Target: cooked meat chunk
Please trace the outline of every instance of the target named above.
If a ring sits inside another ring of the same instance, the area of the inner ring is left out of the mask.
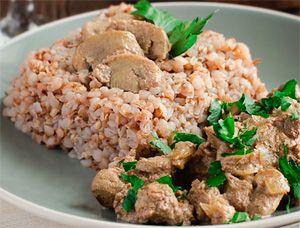
[[[215,149],[212,148],[210,142],[206,142],[201,144],[197,150],[193,155],[193,156],[189,162],[189,171],[191,176],[201,179],[207,177],[208,170],[210,166],[211,162],[215,161],[216,155]]]
[[[192,219],[192,213],[193,207],[186,202],[178,202],[172,190],[168,185],[164,184],[160,184],[154,181],[153,183],[146,185],[139,190],[137,194],[137,198],[135,204],[134,210],[128,213],[123,210],[122,206],[123,200],[127,193],[126,189],[121,192],[117,194],[114,204],[115,210],[118,217],[127,222],[144,223],[150,222],[151,223],[159,224],[178,225],[182,223],[186,225],[190,224],[190,219]]]
[[[285,178],[278,170],[272,168],[268,169],[261,170],[255,175],[254,180],[256,187],[250,198],[250,202],[252,202],[248,205],[247,212],[252,216],[256,214],[261,216],[270,215],[275,211],[279,204],[284,194],[288,193],[290,189],[288,183],[288,182]]]
[[[260,152],[256,150],[252,151],[254,152],[244,155],[235,155],[223,157],[221,158],[222,170],[237,176],[245,176],[256,173],[263,167],[264,162],[261,157]]]
[[[265,118],[257,116],[252,116],[245,120],[244,123],[248,128],[256,127],[258,128],[256,136],[257,136],[257,142],[255,148],[261,153],[262,157],[265,162],[264,167],[277,167],[279,157],[283,156],[282,155],[282,145],[285,144],[293,152],[289,156],[300,163],[300,155],[294,150],[300,146],[300,120],[293,120],[289,117],[291,112],[283,112],[280,110],[275,110],[269,118]],[[297,110],[297,108],[300,108],[299,103],[295,103],[290,109],[293,110]]]
[[[106,169],[100,170],[94,178],[92,184],[92,191],[94,195],[100,203],[101,204],[106,207],[112,208],[113,206],[113,202],[116,194],[124,188],[125,184],[120,180],[119,176],[121,172],[121,169],[117,168],[108,168],[110,169]]]
[[[253,188],[251,181],[242,179],[240,179],[228,173],[226,173],[227,184],[226,185],[225,196],[228,200],[230,204],[230,205],[234,206],[236,210],[241,211],[245,211],[250,201],[249,197],[252,192]]]
[[[135,206],[135,210],[140,221],[143,221],[143,223],[150,221],[154,223],[160,223],[172,225],[177,225],[183,222],[183,211],[171,188],[165,184],[161,184],[154,182],[148,185],[147,185],[140,190],[137,195],[137,200]]]
[[[256,190],[260,190],[268,194],[273,195],[284,194],[288,193],[290,189],[288,183],[288,182],[281,172],[280,173],[277,169],[271,168],[272,169],[268,169],[260,170],[255,176],[254,181],[257,185]]]
[[[124,31],[107,31],[91,37],[85,40],[78,46],[72,60],[73,66],[77,70],[87,69],[89,65],[94,67],[98,64],[102,62],[107,57],[115,54],[126,53],[131,53],[139,55],[143,55],[143,52],[132,33]]]
[[[133,172],[144,179],[148,182],[150,182],[154,181],[163,176],[167,175],[171,175],[173,171],[173,169],[171,161],[167,156],[155,156],[157,157],[146,158],[142,158],[137,162],[135,170]]]
[[[191,204],[190,204],[188,200],[184,199],[180,200],[179,201],[179,206],[182,210],[183,214],[183,220],[182,225],[190,225],[195,219],[193,214],[194,210],[194,206]]]
[[[172,161],[172,165],[179,169],[184,169],[186,163],[190,160],[196,149],[194,144],[190,142],[180,142],[176,143],[175,147],[172,152],[172,153],[169,154],[169,156]]]
[[[199,180],[192,181],[192,186],[188,195],[188,199],[195,208],[197,217],[199,220],[203,220],[205,217],[205,215],[211,219],[211,223],[214,224],[227,223],[231,219],[235,212],[235,209],[229,204],[227,200],[224,196],[220,194],[218,188],[214,187],[207,187],[204,181],[200,182]]]
[[[151,59],[156,60],[156,59],[161,60],[166,58],[171,46],[167,35],[163,29],[157,26],[145,21],[133,20],[113,20],[109,27],[110,29],[128,31],[134,34],[137,40],[141,47],[144,51],[145,55]]]
[[[122,89],[126,91],[137,92],[143,89],[148,89],[159,86],[159,82],[161,82],[162,77],[162,73],[156,64],[152,61],[142,56],[131,54],[121,54],[113,56],[106,59],[104,63],[110,68],[111,75],[110,76],[110,86]],[[104,74],[105,73],[110,71],[105,70]]]

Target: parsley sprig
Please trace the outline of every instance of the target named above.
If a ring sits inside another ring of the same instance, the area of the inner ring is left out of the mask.
[[[300,117],[300,113],[296,110],[295,110],[291,113],[290,118],[293,120],[298,120]]]
[[[156,180],[157,182],[162,184],[166,184],[172,189],[174,193],[178,191],[179,190],[181,190],[181,187],[179,186],[175,186],[173,183],[172,179],[170,175],[165,175],[167,176],[163,176]]]
[[[280,157],[279,162],[279,166],[280,170],[284,176],[285,176],[288,181],[294,196],[294,197],[299,199],[300,197],[300,165],[297,165],[295,161],[291,160],[290,162],[287,157],[288,151],[288,147],[287,149],[286,145],[283,145],[283,151],[284,153],[282,157]]]
[[[176,143],[183,141],[184,142],[188,141],[194,143],[196,146],[197,147],[204,142],[204,139],[200,136],[195,134],[189,133],[179,132],[175,132],[173,135],[173,143],[169,146],[172,148],[174,148]]]
[[[247,212],[235,212],[235,213],[230,221],[228,222],[229,224],[236,223],[244,222],[249,221],[251,220]],[[255,214],[252,218],[253,221],[261,219],[261,217]]]
[[[152,6],[148,0],[139,0],[134,6],[136,10],[132,14],[140,16],[144,18],[150,22],[164,29],[168,36],[170,42],[172,46],[170,53],[171,56],[174,57],[178,56],[185,52],[195,44],[198,35],[202,33],[204,27],[207,23],[209,19],[214,15],[212,13],[203,19],[196,17],[193,21],[186,23],[172,16],[168,13],[160,10]]]
[[[221,162],[219,161],[214,161],[210,163],[210,166],[208,171],[209,177],[207,180],[207,185],[210,187],[216,187],[220,186],[226,181],[226,177],[223,170],[222,171]]]
[[[132,161],[130,162],[123,162],[122,165],[124,169],[126,172],[136,168],[137,161]]]
[[[126,197],[125,197],[122,205],[124,210],[127,212],[131,211],[134,207],[136,200],[138,190],[144,185],[144,180],[141,179],[135,175],[128,175],[124,173],[122,173],[121,172],[120,177],[123,181],[128,182],[131,184],[131,188],[128,191]]]
[[[293,79],[285,83],[282,89],[274,91],[273,95],[269,97],[261,99],[261,101],[257,102],[253,100],[247,95],[243,94],[240,99],[234,102],[228,102],[230,103],[225,102],[221,103],[217,100],[213,101],[209,110],[209,115],[207,119],[211,125],[222,117],[223,113],[229,113],[235,106],[240,112],[244,112],[253,115],[261,116],[265,118],[268,118],[273,109],[280,107],[282,111],[286,111],[290,107],[291,103],[291,99],[297,99],[296,95],[296,91],[297,81]]]
[[[235,135],[235,123],[234,119],[231,114],[228,114],[224,120],[221,119],[216,122],[212,123],[214,131],[217,137],[226,142],[230,144],[230,146],[236,149],[238,149],[232,153],[223,153],[222,156],[240,155],[244,155],[253,152],[252,147],[255,141],[256,141],[256,137],[255,137],[257,130],[257,128],[253,128],[250,130],[244,129],[239,131],[237,135]]]

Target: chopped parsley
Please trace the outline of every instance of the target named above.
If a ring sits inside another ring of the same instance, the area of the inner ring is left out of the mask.
[[[214,99],[211,104],[210,107],[209,111],[209,115],[207,119],[210,125],[214,125],[212,124],[218,122],[222,115],[222,106],[220,102],[216,99]]]
[[[155,181],[157,181],[157,182],[162,184],[166,184],[172,189],[174,193],[178,191],[179,190],[181,190],[181,187],[179,186],[175,186],[172,181],[172,179],[170,175],[166,175],[166,176],[161,177]]]
[[[283,150],[284,154],[283,156],[279,158],[279,166],[280,170],[285,177],[288,181],[292,191],[291,192],[293,193],[294,197],[299,199],[300,197],[300,165],[297,165],[295,161],[291,160],[290,162],[287,157],[288,149],[285,144],[284,146],[283,144]]]
[[[168,154],[173,150],[170,147],[161,140],[157,138],[156,138],[149,142],[150,145],[156,148],[161,152],[164,154]]]
[[[294,110],[290,116],[291,119],[294,120],[298,120],[300,117],[300,115],[298,111],[296,110]]]
[[[195,134],[179,132],[175,132],[173,136],[173,144],[169,147],[174,148],[176,143],[183,141],[184,142],[188,141],[194,143],[196,146],[197,147],[204,142],[204,139],[201,137]]]
[[[233,144],[235,148],[240,148],[242,149],[248,146],[253,146],[254,142],[256,141],[256,137],[255,137],[257,130],[257,128],[255,127],[250,130],[239,131],[238,136],[233,139]]]
[[[209,19],[213,16],[213,12],[204,19],[197,17],[192,21],[187,23],[177,19],[168,13],[160,10],[152,6],[148,0],[139,0],[134,6],[136,10],[131,14],[140,16],[144,18],[150,22],[164,29],[168,36],[170,42],[172,46],[170,53],[171,56],[174,57],[178,56],[185,52],[195,44],[198,35],[202,33],[204,27],[207,23]]]
[[[256,115],[261,116],[265,118],[269,117],[269,114],[265,111],[263,106],[260,103],[256,102],[253,100],[247,95],[243,94],[239,100],[229,104],[233,106],[236,105],[239,111],[247,113],[251,115]]]
[[[250,218],[247,212],[235,212],[233,216],[229,222],[228,222],[229,224],[236,223],[244,222],[246,221],[250,221]]]
[[[138,191],[144,184],[144,180],[141,179],[135,175],[128,175],[124,173],[122,173],[121,172],[120,177],[123,181],[128,182],[131,184],[131,188],[128,191],[126,197],[125,197],[122,205],[124,210],[127,212],[131,211],[134,207],[136,200],[136,196]]]
[[[209,178],[207,180],[207,185],[210,187],[217,187],[221,185],[226,181],[226,177],[223,170],[221,168],[221,162],[219,161],[215,161],[211,162],[208,172],[209,176]]]
[[[291,99],[297,99],[296,94],[296,88],[297,84],[296,80],[289,80],[285,84],[281,90],[274,91],[273,95],[269,97],[261,99],[259,103],[253,100],[247,95],[243,94],[240,99],[234,102],[228,103],[225,102],[221,103],[216,100],[213,101],[209,110],[210,114],[207,119],[210,125],[212,125],[218,121],[221,117],[223,112],[227,113],[236,106],[240,112],[244,112],[253,115],[261,116],[267,119],[274,108],[278,108],[280,107],[282,111],[287,111],[291,104]],[[297,113],[293,114],[298,118],[297,117]]]
[[[137,161],[133,161],[129,162],[123,162],[122,165],[125,171],[127,172],[128,171],[136,168]]]
[[[230,115],[228,115],[223,121],[222,119],[217,122],[213,123],[213,128],[217,137],[228,143],[233,143],[234,141],[233,137],[235,132],[234,118]]]
[[[236,155],[245,155],[253,152],[253,150],[249,149],[241,148],[243,149],[239,149],[235,151],[232,153],[222,153],[221,156],[224,157]]]
[[[261,216],[260,216],[256,214],[252,217],[253,222],[254,221],[256,221],[261,219]]]

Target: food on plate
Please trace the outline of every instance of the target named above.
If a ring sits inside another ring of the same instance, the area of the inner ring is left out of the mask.
[[[215,99],[210,106],[207,124],[203,129],[204,133],[202,137],[191,133],[175,132],[171,137],[168,143],[164,142],[154,133],[149,144],[156,153],[146,157],[137,157],[134,149],[124,158],[116,158],[107,169],[102,169],[93,179],[92,190],[96,198],[103,197],[99,201],[102,205],[113,209],[119,219],[128,222],[172,225],[213,224],[234,223],[255,220],[272,215],[283,202],[286,207],[297,206],[300,198],[300,169],[299,162],[300,118],[293,118],[293,113],[300,111],[299,90],[295,80],[290,80],[285,85],[259,101],[255,101],[243,94],[240,99],[234,102],[221,102]],[[105,204],[109,198],[109,205]]]
[[[161,139],[167,141],[174,131],[191,133],[201,135],[203,125],[206,121],[210,104],[215,99],[230,102],[238,98],[244,93],[255,99],[259,99],[266,96],[267,90],[257,75],[256,61],[252,60],[248,47],[232,38],[226,38],[221,34],[208,30],[201,32],[209,18],[193,20],[190,25],[191,32],[183,27],[183,22],[166,13],[162,13],[145,1],[141,1],[134,6],[124,4],[113,6],[102,12],[91,21],[85,23],[80,31],[54,43],[52,46],[32,52],[21,67],[20,76],[13,80],[5,95],[3,114],[11,119],[17,128],[30,135],[36,141],[50,147],[60,146],[72,157],[79,159],[84,166],[100,169],[106,168],[115,157],[124,157],[133,149],[139,149],[147,147],[152,132],[156,132]],[[165,35],[152,35],[142,38],[144,34],[139,31],[130,32],[132,23],[138,23],[146,26],[153,33],[166,33],[170,47],[166,44]],[[126,23],[125,30],[116,30],[111,27],[119,26],[120,20],[134,20]],[[193,46],[175,58],[174,53],[183,51],[194,42]],[[150,55],[158,56],[150,59]],[[183,32],[187,36],[180,36]]]
[[[257,74],[258,60],[253,60],[246,45],[214,31],[204,30],[204,26],[213,18],[214,12],[203,18],[196,17],[191,21],[182,21],[154,7],[146,0],[141,0],[134,5],[121,4],[104,10],[94,19],[84,24],[80,30],[46,48],[32,52],[21,67],[20,76],[13,80],[5,95],[3,114],[11,119],[17,128],[30,135],[36,141],[50,147],[60,146],[72,157],[79,159],[83,165],[99,171],[92,182],[91,191],[102,206],[113,209],[120,220],[133,223],[176,225],[233,223],[254,220],[267,216],[284,207],[299,206],[300,180],[300,119],[299,89],[296,80],[291,80],[269,93]]]

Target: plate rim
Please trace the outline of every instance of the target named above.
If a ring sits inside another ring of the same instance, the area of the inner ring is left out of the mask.
[[[165,227],[163,226],[144,225],[134,224],[113,222],[89,218],[63,212],[48,208],[20,197],[4,189],[0,185],[0,198],[5,201],[15,206],[31,213],[37,216],[60,223],[70,225],[96,227],[103,225],[111,227],[129,227],[133,226],[137,228],[153,227]],[[274,10],[257,7],[227,3],[201,2],[195,2],[190,1],[186,2],[166,2],[154,3],[155,6],[192,6],[196,5],[198,6],[221,7],[225,9],[232,9],[243,10],[271,15],[293,20],[299,23],[300,27],[300,17],[286,13]],[[13,38],[0,47],[0,51],[31,35],[55,26],[61,23],[87,17],[92,17],[105,10],[105,9],[96,10],[75,15],[54,21],[43,25],[35,29],[23,33]],[[216,227],[220,228],[232,226],[239,227],[254,227],[260,225],[270,226],[275,224],[280,225],[284,221],[288,219],[289,223],[300,222],[300,211],[296,211],[291,213],[268,218],[261,220],[229,225],[218,225]],[[216,225],[203,225],[202,227],[215,227]],[[178,226],[170,226],[174,228]]]

